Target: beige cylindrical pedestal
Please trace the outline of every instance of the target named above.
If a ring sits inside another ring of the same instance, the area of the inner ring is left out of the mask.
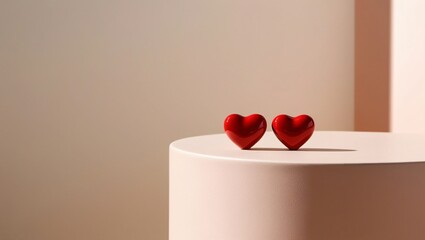
[[[230,142],[224,134],[195,137],[180,140],[170,144],[170,240],[385,240],[425,240],[425,149],[425,136],[381,133],[331,132],[316,132],[308,143],[298,151],[287,151],[269,131],[252,150],[240,150]]]

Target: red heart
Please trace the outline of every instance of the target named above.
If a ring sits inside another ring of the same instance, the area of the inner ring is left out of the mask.
[[[300,115],[296,117],[292,117],[287,115],[279,115],[275,117],[272,123],[272,129],[276,136],[288,149],[293,150],[298,150],[303,144],[307,142],[312,135],[315,127],[313,119],[307,115]]]
[[[253,145],[259,141],[266,131],[267,125],[266,121],[264,117],[258,114],[253,114],[249,116],[245,117],[237,114],[232,114],[227,116],[224,122],[224,128],[225,132],[230,139],[231,140],[242,149],[250,149]]]

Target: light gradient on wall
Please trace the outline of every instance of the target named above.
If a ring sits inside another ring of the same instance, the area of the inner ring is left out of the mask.
[[[279,113],[295,114],[307,113],[315,118],[318,130],[351,130],[353,126],[353,100],[354,2],[337,0],[315,1],[310,0],[290,1],[198,1],[190,0],[168,1],[101,1],[7,0],[0,2],[0,189],[0,239],[82,239],[148,239],[167,239],[168,217],[168,144],[175,139],[196,135],[222,132],[222,122],[226,115],[235,112],[243,114],[262,113],[269,121]]]

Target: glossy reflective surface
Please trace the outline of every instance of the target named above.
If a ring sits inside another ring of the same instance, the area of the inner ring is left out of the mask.
[[[242,149],[250,149],[253,145],[259,141],[266,131],[267,125],[265,118],[261,115],[257,114],[253,114],[246,117],[242,116],[238,114],[232,114],[227,116],[224,122],[224,130],[227,136],[238,146]]]
[[[315,127],[313,119],[307,115],[300,115],[296,117],[292,117],[287,115],[282,114],[275,117],[272,123],[272,129],[276,136],[288,149],[293,150],[298,150],[303,144],[307,142],[312,135]]]

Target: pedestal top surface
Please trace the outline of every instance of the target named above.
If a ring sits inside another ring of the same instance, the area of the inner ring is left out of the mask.
[[[288,150],[274,135],[273,132],[267,131],[262,139],[249,150],[241,150],[224,134],[207,135],[187,138],[175,141],[170,145],[170,149],[183,152],[190,155],[202,156],[210,159],[234,161],[243,161],[259,163],[296,164],[373,164],[425,162],[425,135],[417,134],[386,133],[362,132],[316,131],[307,143],[302,146],[299,150],[293,151]]]

